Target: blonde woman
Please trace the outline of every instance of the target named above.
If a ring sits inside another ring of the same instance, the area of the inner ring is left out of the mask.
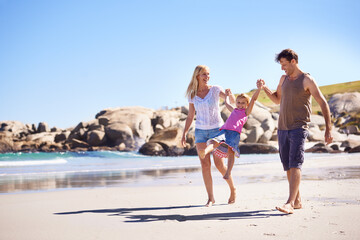
[[[189,112],[186,121],[182,139],[182,145],[186,147],[186,136],[191,125],[194,119],[195,113],[196,111],[195,134],[195,140],[197,151],[205,149],[207,145],[206,142],[214,137],[219,133],[219,128],[224,124],[220,114],[219,103],[219,99],[221,98],[225,100],[226,96],[225,92],[221,87],[208,85],[209,80],[210,78],[209,67],[203,65],[199,65],[195,69],[190,83],[186,92],[186,96],[188,97],[189,105]],[[210,154],[207,154],[203,157],[199,157],[201,163],[203,179],[208,196],[208,201],[206,206],[212,206],[215,202],[211,172],[211,167]],[[224,163],[224,159],[214,155],[214,161],[215,165],[222,175],[224,176],[227,171],[227,167]],[[226,180],[229,186],[231,194],[228,203],[231,204],[235,202],[236,194],[236,190],[234,186],[232,177],[231,176]],[[235,104],[235,97],[229,89],[226,90],[230,92],[230,102]]]

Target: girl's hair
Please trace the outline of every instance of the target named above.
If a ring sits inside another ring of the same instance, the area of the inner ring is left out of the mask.
[[[247,94],[243,93],[239,94],[236,98],[236,100],[240,98],[245,98],[248,104],[249,104],[250,100],[250,98]]]
[[[207,69],[209,72],[209,67],[204,65],[197,65],[195,69],[193,75],[186,92],[185,96],[188,98],[191,97],[189,98],[193,99],[197,93],[198,89],[198,83],[197,76],[198,76]]]

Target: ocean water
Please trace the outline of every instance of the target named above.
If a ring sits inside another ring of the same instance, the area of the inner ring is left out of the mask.
[[[169,181],[191,174],[196,174],[201,175],[201,171],[200,162],[197,156],[163,157],[144,156],[135,152],[122,152],[96,151],[92,152],[36,153],[12,153],[0,154],[0,193],[9,193],[29,191],[44,191],[74,188],[85,188],[115,186],[130,186],[138,184],[144,185],[157,183],[162,180]],[[252,164],[273,161],[279,161],[278,154],[258,155],[244,155],[237,159],[235,164]]]
[[[136,152],[123,152],[96,151],[92,152],[36,153],[14,153],[0,154],[0,194],[41,191],[48,191],[85,188],[112,187],[127,187],[148,186],[172,184],[203,184],[200,162],[197,156],[163,157],[157,157],[141,155]],[[279,154],[244,154],[235,159],[235,170],[237,165],[247,165],[241,169],[255,169],[263,163],[272,162],[279,162],[280,176],[267,176],[268,180],[275,179],[284,180],[286,176],[282,174]],[[319,175],[328,179],[347,178],[360,178],[360,167],[352,168],[334,169],[329,167],[320,172],[308,172],[303,177],[309,179],[320,179]],[[307,162],[323,159],[330,160],[336,158],[347,159],[360,158],[360,154],[321,154],[305,153],[305,158]],[[246,177],[246,172],[236,179],[236,183],[264,181],[265,176],[261,173],[257,176]],[[212,161],[213,171],[213,178],[215,182],[223,183],[221,174],[216,170]]]

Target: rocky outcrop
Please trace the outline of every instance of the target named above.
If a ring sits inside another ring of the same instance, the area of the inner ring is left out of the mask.
[[[196,155],[194,132],[195,120],[192,124],[187,135],[187,140],[185,149],[180,142],[188,111],[186,106],[167,110],[155,110],[142,107],[123,107],[106,109],[96,114],[94,119],[87,122],[80,122],[74,127],[64,130],[54,127],[50,128],[47,123],[43,122],[38,124],[26,124],[16,121],[6,121],[0,122],[0,152],[37,151],[93,151],[104,150],[127,151],[138,151],[143,154],[161,156]],[[272,141],[277,141],[277,134],[278,108],[270,109],[256,101],[252,112],[243,128],[240,138],[240,149],[242,154],[255,153],[276,153],[277,149]],[[360,144],[359,128],[357,115],[359,115],[356,106],[349,108],[345,103],[341,104],[333,99],[333,115],[338,114],[332,134],[336,143],[331,146],[317,145],[306,150],[309,152],[355,152]],[[324,118],[319,115],[312,115],[310,124],[308,141],[319,142],[324,141]],[[222,104],[221,109],[221,116],[225,121],[231,113]],[[347,113],[341,112],[340,109],[346,109]]]
[[[356,113],[360,112],[360,93],[358,92],[348,92],[350,93],[335,94],[330,98],[328,102],[330,109],[331,112],[333,113],[335,117],[339,117],[343,112],[351,113],[352,112],[356,112]]]

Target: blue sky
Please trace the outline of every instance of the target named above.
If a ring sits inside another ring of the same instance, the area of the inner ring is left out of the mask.
[[[15,120],[27,123],[47,122],[51,127],[55,126],[63,128],[74,126],[81,121],[88,121],[95,118],[96,113],[106,108],[125,106],[142,106],[154,109],[179,106],[188,104],[184,94],[196,65],[203,64],[210,66],[210,84],[231,88],[234,93],[247,92],[255,87],[257,78],[263,78],[271,89],[275,89],[283,72],[274,60],[275,54],[286,48],[293,48],[299,55],[299,65],[302,70],[310,73],[315,79],[319,86],[360,80],[360,1],[337,0],[269,1],[217,1],[207,0],[125,1],[105,0],[101,1],[53,0],[0,0],[0,121]]]

